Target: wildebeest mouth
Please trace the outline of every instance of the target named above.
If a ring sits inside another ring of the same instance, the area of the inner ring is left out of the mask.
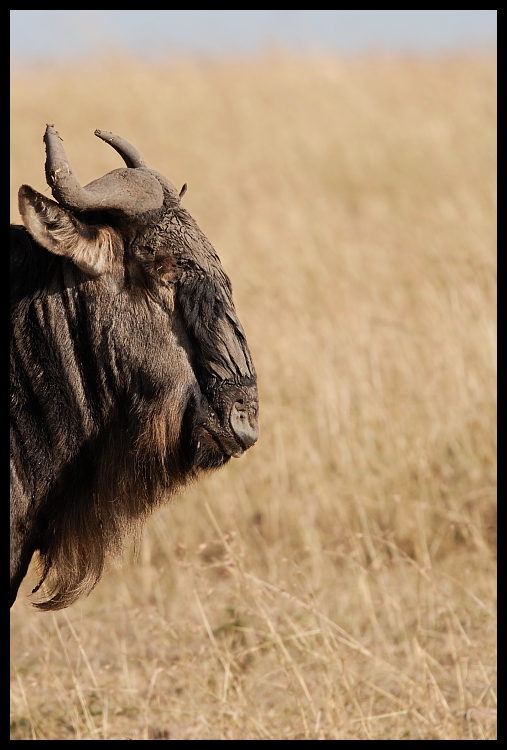
[[[239,458],[243,456],[249,446],[244,446],[234,434],[227,433],[222,429],[215,429],[213,425],[207,424],[204,429],[218,447],[226,456],[230,457]]]
[[[247,450],[241,446],[234,440],[230,438],[228,439],[222,435],[218,435],[205,428],[207,432],[223,453],[225,453],[228,457],[241,458]]]

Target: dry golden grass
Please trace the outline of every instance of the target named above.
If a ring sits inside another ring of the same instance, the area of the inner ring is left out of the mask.
[[[144,64],[118,58],[85,67],[14,71],[12,87],[12,218],[17,220],[16,191],[22,182],[44,191],[42,134],[47,121],[57,125],[78,178],[85,183],[122,164],[117,155],[92,136],[95,127],[115,131],[135,144],[150,165],[179,185],[189,182],[185,204],[216,247],[233,282],[236,303],[258,371],[261,403],[261,439],[245,458],[193,486],[149,523],[137,563],[129,549],[122,569],[111,567],[89,598],[56,616],[35,612],[28,603],[29,580],[12,610],[12,739],[492,739],[496,737],[495,495],[496,345],[495,268],[496,62],[493,58],[308,60],[272,56],[249,62]]]

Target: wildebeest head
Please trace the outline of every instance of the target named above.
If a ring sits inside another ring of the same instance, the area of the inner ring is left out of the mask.
[[[104,535],[100,553],[117,542],[118,531],[159,501],[161,495],[207,469],[215,468],[244,453],[258,438],[258,400],[255,369],[232,300],[231,285],[212,246],[180,202],[186,186],[180,192],[162,175],[148,168],[138,152],[124,140],[100,129],[94,133],[120,153],[126,164],[82,188],[71,170],[57,131],[48,124],[44,138],[46,149],[46,178],[56,202],[23,184],[19,192],[19,209],[32,244],[20,228],[11,243],[11,307],[13,314],[14,385],[15,467],[23,500],[18,501],[18,528],[27,529],[28,506],[38,517],[30,535],[32,551],[40,549],[45,575],[54,567],[78,568],[89,551],[78,536]],[[66,606],[100,577],[103,562],[91,572],[76,571],[53,586],[54,597],[45,608]],[[57,539],[65,526],[74,530],[74,539]],[[123,510],[110,509],[124,492]],[[25,445],[32,441],[37,458],[32,459]],[[72,541],[82,545],[78,554],[71,551]],[[96,516],[92,524],[86,514]]]
[[[258,433],[258,401],[255,372],[244,334],[233,305],[231,285],[212,246],[180,202],[187,186],[179,193],[171,182],[160,174],[147,168],[139,153],[125,140],[98,129],[94,133],[121,154],[128,167],[114,170],[83,188],[79,184],[69,165],[58,133],[48,124],[44,138],[47,152],[46,177],[58,205],[27,186],[20,188],[19,206],[25,225],[34,239],[52,253],[68,257],[89,278],[99,277],[116,292],[136,297],[142,295],[167,315],[166,330],[175,330],[185,351],[196,382],[188,372],[185,384],[188,388],[201,439],[206,446],[204,464],[221,465],[231,456],[239,456],[257,441]],[[164,351],[149,354],[154,359],[164,361]],[[125,347],[139,346],[141,342],[125,340]],[[162,378],[158,377],[151,386],[163,388]],[[192,447],[198,452],[198,442]]]

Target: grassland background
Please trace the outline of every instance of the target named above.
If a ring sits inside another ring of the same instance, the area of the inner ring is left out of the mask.
[[[184,203],[215,246],[232,281],[236,303],[258,372],[261,410],[261,440],[246,456],[193,486],[150,520],[136,561],[129,546],[122,567],[111,566],[89,598],[56,615],[38,613],[28,604],[33,572],[11,612],[11,737],[18,739],[492,739],[496,737],[495,495],[496,345],[495,217],[496,205],[496,61],[491,57],[314,59],[269,55],[250,61],[201,64],[183,60],[151,65],[117,57],[75,67],[43,67],[13,71],[11,95],[11,219],[18,221],[16,194],[22,182],[45,192],[43,135],[46,122],[55,123],[77,176],[83,184],[122,164],[117,154],[93,136],[95,127],[111,130],[134,143],[149,164],[177,184],[190,184]]]

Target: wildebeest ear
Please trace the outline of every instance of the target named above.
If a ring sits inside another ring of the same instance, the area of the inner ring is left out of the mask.
[[[61,207],[55,202],[39,193],[27,185],[22,185],[18,194],[19,211],[27,230],[36,241],[52,253],[68,257],[85,273],[91,276],[98,276],[111,268],[113,257],[113,230],[106,226],[89,226],[78,220],[72,212]]]

